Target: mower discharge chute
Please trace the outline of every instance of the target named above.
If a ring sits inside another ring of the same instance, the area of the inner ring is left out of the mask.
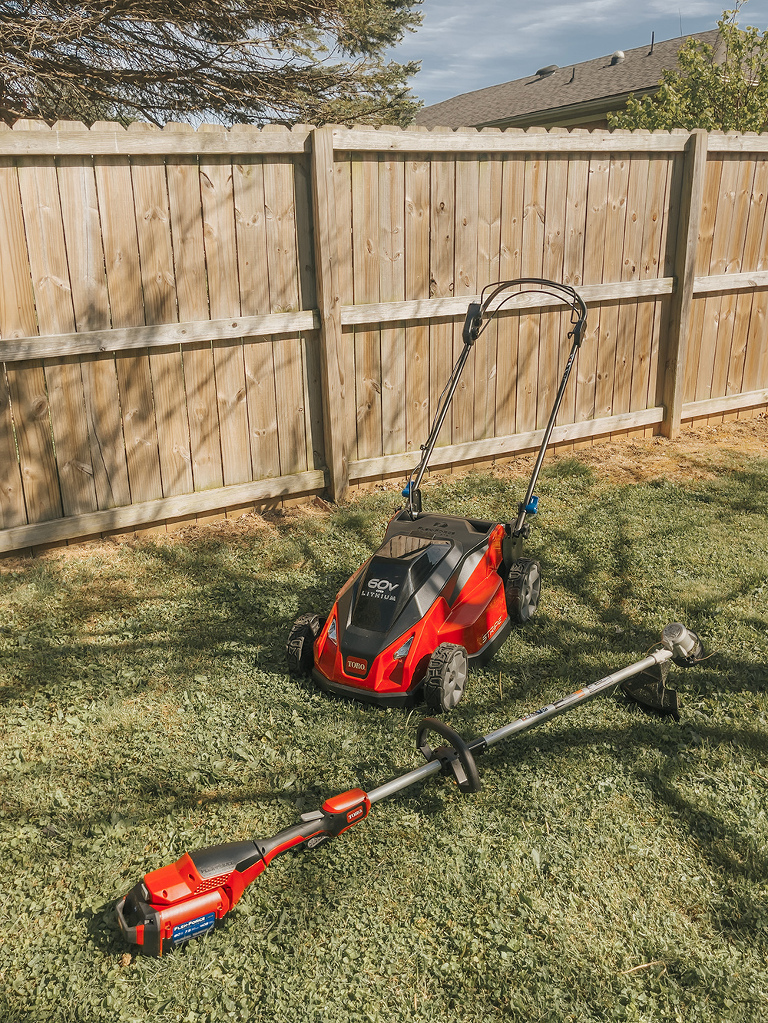
[[[452,775],[463,792],[476,792],[481,787],[475,759],[497,743],[542,724],[598,696],[606,694],[640,674],[672,663],[690,668],[703,658],[703,648],[698,636],[677,622],[664,628],[659,647],[640,660],[546,706],[467,742],[444,721],[426,717],[418,727],[416,744],[426,763],[367,792],[357,787],[326,800],[319,809],[302,814],[300,822],[270,838],[232,842],[184,854],[174,863],[148,873],[115,905],[119,926],[126,941],[148,955],[158,956],[192,938],[209,932],[238,902],[246,887],[267,868],[275,857],[292,849],[314,849],[363,820],[375,804],[439,773]],[[445,741],[434,750],[428,740],[432,732]]]
[[[390,520],[382,545],[341,589],[327,618],[305,613],[294,622],[287,641],[288,666],[292,674],[310,675],[319,686],[336,694],[386,706],[404,706],[422,695],[431,711],[450,711],[462,697],[469,665],[486,663],[503,643],[513,623],[524,624],[536,613],[541,585],[540,563],[523,557],[523,543],[529,532],[525,517],[537,513],[538,499],[533,493],[573,364],[585,334],[587,309],[573,287],[539,278],[522,278],[485,287],[478,302],[469,305],[463,330],[464,345],[443,392],[419,464],[415,467],[403,492],[405,506]],[[565,302],[571,311],[570,352],[524,499],[520,502],[514,521],[498,522],[422,511],[421,483],[472,347],[495,314],[519,295],[541,291]]]

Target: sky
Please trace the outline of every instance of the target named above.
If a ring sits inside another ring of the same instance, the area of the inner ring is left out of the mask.
[[[474,90],[533,75],[539,68],[552,64],[566,66],[648,44],[654,31],[658,41],[686,34],[714,29],[723,10],[735,7],[733,0],[590,0],[569,3],[564,0],[422,0],[423,23],[415,33],[410,33],[389,55],[397,61],[420,60],[423,68],[412,80],[412,90],[426,106]],[[741,26],[753,25],[762,30],[768,29],[768,0],[746,0],[738,20]]]

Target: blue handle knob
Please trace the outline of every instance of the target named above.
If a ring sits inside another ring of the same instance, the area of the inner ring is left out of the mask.
[[[539,499],[537,495],[533,495],[530,502],[526,505],[524,509],[527,514],[533,515],[537,514]]]

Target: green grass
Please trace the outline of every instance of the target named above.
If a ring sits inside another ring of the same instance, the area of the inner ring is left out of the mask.
[[[420,715],[345,704],[287,678],[282,653],[289,622],[304,610],[326,611],[339,585],[379,544],[397,489],[360,498],[328,515],[302,513],[120,546],[107,544],[0,566],[0,1015],[4,1020],[333,1021],[765,1021],[768,1011],[768,460],[722,451],[696,478],[661,476],[628,486],[575,456],[548,464],[539,487],[541,506],[527,549],[544,565],[540,614],[476,674],[450,722],[468,737],[491,729],[642,656],[668,621],[681,620],[698,632],[714,655],[698,669],[669,677],[683,698],[681,723],[652,719],[617,696],[596,701],[493,750],[478,763],[484,790],[466,798],[446,779],[431,780],[375,807],[367,821],[315,853],[283,856],[249,890],[219,930],[159,960],[128,956],[116,927],[113,903],[146,873],[193,847],[272,834],[329,795],[357,785],[370,788],[418,764],[413,743]],[[471,475],[430,486],[428,507],[475,516],[510,516],[525,485],[502,474]]]

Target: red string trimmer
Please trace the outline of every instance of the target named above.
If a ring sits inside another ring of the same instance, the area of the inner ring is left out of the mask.
[[[207,933],[235,906],[247,886],[259,876],[277,855],[298,847],[314,849],[363,820],[376,803],[436,774],[452,774],[462,792],[476,792],[481,786],[475,759],[495,744],[537,726],[600,695],[604,695],[642,673],[668,667],[670,661],[681,667],[691,667],[703,658],[703,648],[698,636],[677,622],[664,628],[659,646],[646,657],[544,707],[467,742],[445,722],[428,717],[419,724],[416,745],[426,763],[370,791],[355,788],[327,799],[321,808],[301,815],[301,821],[270,838],[227,843],[184,854],[174,863],[151,872],[115,905],[120,928],[126,940],[148,955],[157,956],[190,939]],[[664,672],[658,683],[657,699],[643,701],[665,711]],[[445,743],[434,749],[429,742],[431,732],[441,737]]]

